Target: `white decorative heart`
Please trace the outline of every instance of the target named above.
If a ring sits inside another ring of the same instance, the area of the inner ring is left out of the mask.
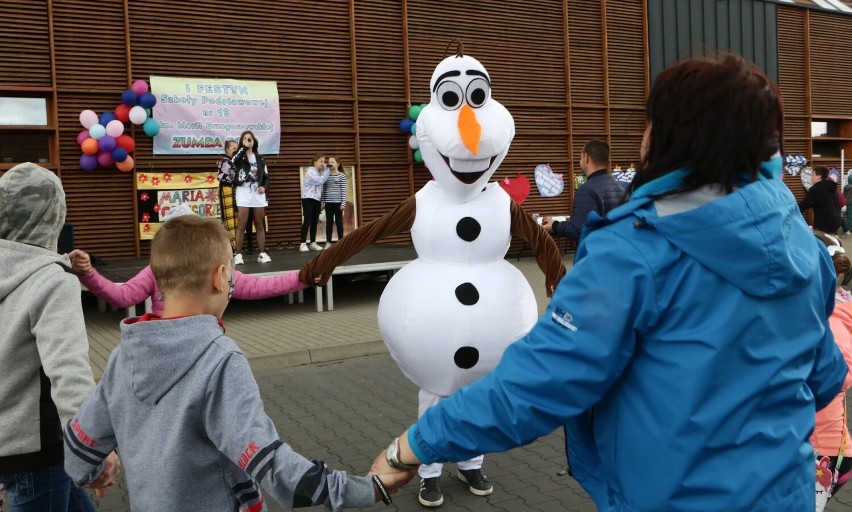
[[[536,185],[542,197],[555,197],[562,193],[564,188],[564,184],[563,175],[554,173],[549,164],[540,164],[535,167],[534,175]]]

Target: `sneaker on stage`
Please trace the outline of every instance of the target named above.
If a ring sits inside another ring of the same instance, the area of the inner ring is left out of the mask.
[[[418,497],[418,501],[425,507],[437,507],[443,504],[443,496],[439,481],[440,477],[435,477],[431,478],[425,478],[421,480],[420,488]]]
[[[307,252],[309,249],[307,244],[302,242],[299,248],[300,252]]]
[[[333,245],[330,242],[326,242],[324,246],[324,249],[328,249]]]
[[[476,495],[483,496],[490,495],[493,491],[493,484],[487,481],[486,477],[482,473],[480,469],[466,470],[459,469],[457,475],[460,480],[468,484],[470,492]]]
[[[239,253],[234,256],[234,264],[236,265],[240,265],[244,264],[243,254]]]
[[[322,246],[321,246],[315,242],[312,242],[309,247],[310,247],[310,250],[319,251],[323,250]]]
[[[267,263],[271,262],[271,258],[269,256],[266,252],[261,252],[256,260],[260,263]]]

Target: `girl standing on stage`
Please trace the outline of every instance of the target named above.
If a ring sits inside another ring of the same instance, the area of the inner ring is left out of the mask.
[[[342,165],[337,157],[329,157],[329,163],[330,173],[328,178],[323,187],[322,198],[322,206],[326,212],[326,243],[324,248],[327,249],[331,247],[332,234],[332,223],[336,224],[338,241],[343,238],[343,215],[346,205],[347,178],[342,170]]]
[[[240,144],[232,160],[235,171],[235,195],[238,213],[238,223],[236,237],[236,254],[233,262],[238,265],[243,264],[242,248],[250,211],[252,211],[257,231],[257,240],[260,253],[257,261],[261,263],[269,263],[271,259],[266,252],[265,241],[265,209],[268,205],[266,194],[269,182],[269,172],[264,159],[258,152],[259,142],[251,131],[244,131],[240,138]]]

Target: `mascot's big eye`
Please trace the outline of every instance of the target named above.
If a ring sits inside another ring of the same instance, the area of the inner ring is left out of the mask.
[[[447,80],[439,84],[436,90],[436,94],[438,101],[442,108],[450,111],[458,109],[461,106],[463,98],[463,92],[461,86],[455,82]]]
[[[469,83],[467,87],[467,101],[470,106],[474,108],[477,108],[482,106],[488,98],[490,89],[488,82],[482,78],[476,78]]]

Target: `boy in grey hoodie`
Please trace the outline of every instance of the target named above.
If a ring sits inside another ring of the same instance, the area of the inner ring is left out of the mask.
[[[414,475],[382,475],[381,481],[330,470],[323,461],[309,461],[279,439],[275,426],[266,413],[247,360],[235,342],[227,336],[221,318],[233,291],[234,269],[229,235],[219,221],[190,215],[174,218],[163,224],[152,242],[150,264],[165,301],[162,318],[149,314],[121,322],[121,344],[113,351],[103,377],[66,428],[66,470],[76,482],[83,484],[97,477],[105,454],[118,447],[125,470],[131,508],[138,511],[181,510],[230,511],[241,509],[253,512],[266,509],[258,485],[285,507],[324,505],[331,510],[372,506],[381,496],[382,487],[392,491],[405,484]]]
[[[71,418],[94,385],[88,357],[88,343],[81,305],[79,283],[71,272],[69,257],[57,254],[58,237],[66,216],[65,196],[60,179],[52,172],[30,162],[11,167],[0,179],[0,329],[0,483],[8,492],[12,511],[23,505],[32,510],[95,510],[86,492],[76,487],[64,471],[61,426]],[[118,468],[118,458],[112,453],[107,459],[101,480],[92,486],[111,485]]]

